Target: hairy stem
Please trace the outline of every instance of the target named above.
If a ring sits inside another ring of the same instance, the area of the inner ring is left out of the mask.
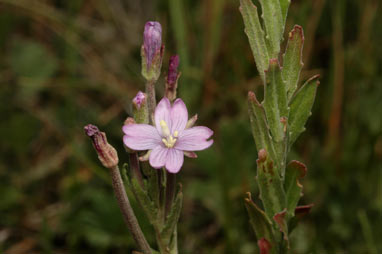
[[[146,86],[146,91],[148,98],[148,102],[149,120],[150,123],[153,124],[153,116],[155,109],[156,105],[155,88],[155,81],[147,81]]]
[[[139,225],[136,217],[130,203],[125,190],[119,170],[118,166],[110,168],[110,172],[112,180],[113,189],[116,197],[125,222],[127,225],[133,237],[141,251],[145,254],[152,254],[151,249]]]

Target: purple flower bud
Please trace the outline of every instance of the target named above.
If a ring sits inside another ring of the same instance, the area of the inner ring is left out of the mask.
[[[153,59],[157,51],[160,50],[162,43],[162,30],[160,22],[150,21],[145,24],[144,33],[144,52],[145,50],[147,68],[150,68]]]
[[[90,124],[84,127],[86,134],[86,135],[90,137],[92,140],[93,145],[98,155],[98,157],[103,166],[107,168],[111,168],[117,166],[119,161],[117,153],[114,147],[111,146],[107,141],[106,134],[103,132],[99,131],[98,127],[94,125]]]
[[[142,92],[140,90],[134,98],[133,101],[133,105],[139,110],[144,102],[146,101],[146,95]]]
[[[167,83],[170,85],[172,85],[176,82],[178,74],[178,69],[177,71],[179,64],[179,56],[177,55],[173,55],[175,56],[171,56],[169,62],[169,67],[167,79]]]

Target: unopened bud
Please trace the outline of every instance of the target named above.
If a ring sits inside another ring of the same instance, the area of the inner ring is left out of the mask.
[[[149,122],[149,115],[148,111],[147,98],[146,94],[140,91],[139,91],[132,101],[133,107],[133,111],[135,122],[141,124],[148,124]]]
[[[90,125],[85,126],[84,129],[86,133],[92,140],[93,146],[95,149],[98,155],[98,157],[103,166],[107,168],[111,168],[117,166],[118,164],[118,156],[117,152],[114,147],[111,146],[107,141],[106,134],[103,132],[99,131],[98,127],[94,125],[88,124]]]
[[[159,22],[150,21],[145,24],[144,33],[144,41],[141,52],[142,58],[142,74],[147,80],[151,81],[155,81],[159,78],[164,48],[162,45],[162,28]]]
[[[272,245],[271,245],[267,239],[263,238],[261,238],[257,243],[260,250],[260,254],[270,254],[271,252]]]
[[[180,76],[180,73],[178,73],[179,59],[179,55],[175,55],[170,57],[169,64],[168,75],[166,79],[166,89],[165,94],[167,98],[171,101],[175,100],[176,98],[176,93],[178,80]]]
[[[144,49],[146,56],[146,64],[149,69],[151,65],[155,55],[156,54],[158,50],[160,50],[162,43],[162,28],[160,22],[151,21],[147,22],[146,22],[144,30]]]

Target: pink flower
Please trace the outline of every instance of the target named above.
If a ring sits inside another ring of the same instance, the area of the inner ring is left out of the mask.
[[[214,140],[208,140],[213,134],[212,130],[203,126],[197,126],[186,129],[188,118],[188,113],[185,103],[180,99],[176,99],[172,106],[167,98],[163,98],[159,103],[156,108],[154,116],[155,120],[155,126],[144,124],[136,124],[124,125],[122,129],[125,134],[123,138],[124,144],[131,149],[136,150],[151,150],[149,157],[149,162],[152,167],[157,168],[165,167],[169,173],[178,173],[182,166],[184,161],[184,153],[203,150],[211,146]]]

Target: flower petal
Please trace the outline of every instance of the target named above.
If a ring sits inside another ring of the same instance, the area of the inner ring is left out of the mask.
[[[175,149],[169,149],[168,152],[165,166],[168,172],[173,173],[178,173],[181,168],[183,164],[184,160],[184,158],[183,151],[182,151]]]
[[[152,150],[149,157],[149,161],[150,165],[154,168],[159,168],[163,167],[166,163],[168,151],[169,149],[159,145]]]
[[[176,131],[180,132],[184,130],[188,121],[188,112],[185,104],[180,98],[176,99],[171,109],[171,132],[172,134]]]
[[[171,106],[170,102],[165,96],[158,104],[155,110],[154,116],[155,120],[155,124],[157,129],[161,136],[162,134],[162,129],[160,125],[160,121],[164,120],[168,126],[168,127],[171,131],[171,116],[170,118]]]
[[[176,149],[187,151],[196,151],[203,150],[207,148],[212,145],[213,141],[214,140],[206,140],[212,136],[213,132],[212,130],[206,127],[202,126],[197,126],[189,129],[187,129],[181,132],[175,146]]]
[[[136,150],[145,150],[152,149],[157,146],[161,143],[161,137],[158,132],[153,126],[145,124],[130,124],[128,125],[124,125],[122,129],[125,134],[126,134],[123,138],[124,144],[131,149]]]

